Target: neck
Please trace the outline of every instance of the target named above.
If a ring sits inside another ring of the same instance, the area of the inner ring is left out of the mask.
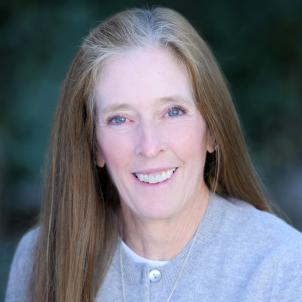
[[[144,219],[136,217],[130,210],[124,209],[122,210],[123,216],[123,227],[122,236],[125,243],[139,255],[146,258],[154,260],[170,260],[176,257],[193,237],[204,214],[208,204],[209,191],[206,189],[196,198],[180,213],[167,219],[156,220],[154,219]]]

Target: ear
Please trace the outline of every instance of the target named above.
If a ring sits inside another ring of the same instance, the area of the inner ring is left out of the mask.
[[[96,162],[98,167],[103,168],[105,166],[105,162],[103,158],[103,157],[98,154],[97,154],[96,158]]]
[[[208,130],[207,134],[207,138],[206,147],[207,152],[212,153],[214,152],[216,143],[214,138],[213,137]]]
[[[99,146],[97,146],[96,155],[96,163],[99,168],[103,168],[105,166],[105,162],[102,151],[101,150]]]

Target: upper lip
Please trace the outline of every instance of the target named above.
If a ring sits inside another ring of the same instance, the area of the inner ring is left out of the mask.
[[[151,174],[158,173],[173,169],[178,168],[175,166],[173,167],[159,168],[155,168],[143,170],[132,172],[135,174]]]

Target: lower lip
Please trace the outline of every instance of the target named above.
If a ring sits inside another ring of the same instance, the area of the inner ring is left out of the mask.
[[[176,168],[176,169],[171,176],[171,177],[161,182],[157,183],[149,183],[140,181],[134,174],[133,177],[135,178],[136,182],[143,186],[148,187],[160,187],[166,185],[172,181],[175,176],[175,175],[177,172],[178,168]]]

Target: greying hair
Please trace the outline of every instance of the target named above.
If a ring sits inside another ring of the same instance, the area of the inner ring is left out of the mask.
[[[117,244],[118,232],[118,195],[105,168],[99,170],[95,163],[96,151],[94,93],[96,82],[104,66],[113,56],[131,48],[160,47],[168,48],[171,52],[186,68],[191,81],[196,105],[206,122],[215,145],[215,151],[207,155],[204,173],[205,182],[211,190],[228,198],[233,197],[245,200],[261,210],[270,210],[262,191],[261,186],[249,157],[241,130],[239,120],[224,78],[208,46],[188,21],[178,13],[168,8],[156,7],[151,9],[131,9],[123,11],[104,21],[89,34],[78,51],[65,80],[55,120],[49,159],[49,168],[40,220],[39,237],[32,281],[32,301],[87,302],[93,301],[105,277]]]

